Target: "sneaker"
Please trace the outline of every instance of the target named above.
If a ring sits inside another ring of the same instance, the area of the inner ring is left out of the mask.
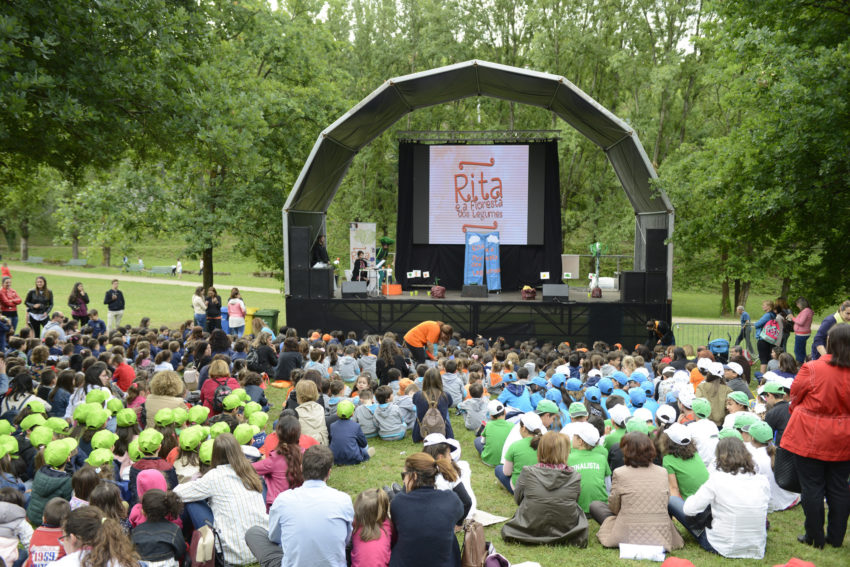
[[[367,449],[367,453],[371,459],[375,454],[375,449],[372,447],[368,447]]]

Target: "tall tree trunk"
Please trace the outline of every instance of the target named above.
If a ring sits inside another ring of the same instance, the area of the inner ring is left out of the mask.
[[[782,281],[781,291],[780,295],[785,298],[788,299],[790,291],[790,277],[784,277]]]
[[[746,310],[747,303],[751,285],[751,281],[743,281],[741,288],[741,296],[739,304],[744,306]]]
[[[722,289],[720,311],[720,316],[726,316],[731,313],[730,302],[730,292],[729,277],[725,275],[722,282]],[[728,258],[728,251],[724,246],[721,250],[721,255],[720,259],[721,263],[721,267],[725,269]]]
[[[28,225],[28,221],[25,217],[20,223],[20,253],[21,261],[26,261],[29,256],[28,243],[29,229]]]
[[[204,263],[203,276],[203,286],[205,290],[212,286],[213,286],[213,249],[211,247],[203,249],[202,258]]]
[[[102,246],[102,265],[108,267],[111,265],[111,246]]]
[[[736,309],[738,305],[742,305],[741,298],[741,282],[740,278],[734,278],[734,302]]]
[[[79,259],[79,235],[72,235],[72,259],[76,260]]]

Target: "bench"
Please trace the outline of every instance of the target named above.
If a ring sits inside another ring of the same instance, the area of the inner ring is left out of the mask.
[[[153,266],[150,270],[150,274],[158,274],[171,275],[173,270],[172,266]]]
[[[72,266],[83,267],[87,265],[87,259],[71,259],[62,265],[67,266]]]
[[[143,267],[136,264],[135,264],[127,266],[127,271],[130,272],[141,272],[143,271]]]
[[[26,261],[25,259],[25,263],[36,264],[43,264],[44,262],[44,257],[30,256]]]

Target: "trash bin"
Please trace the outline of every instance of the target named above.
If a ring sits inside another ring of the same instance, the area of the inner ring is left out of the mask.
[[[228,310],[226,306],[221,306],[221,328],[226,334],[230,334],[229,324],[228,317]]]
[[[268,327],[276,334],[278,326],[278,320],[279,310],[275,309],[262,309],[255,312],[254,316],[263,320]]]
[[[252,323],[256,313],[260,309],[256,308],[246,308],[245,323],[245,329],[242,335],[247,335],[252,333]]]

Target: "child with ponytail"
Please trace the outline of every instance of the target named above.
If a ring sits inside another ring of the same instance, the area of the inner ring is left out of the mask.
[[[762,421],[743,427],[742,435],[746,446],[752,457],[758,473],[766,477],[769,483],[771,495],[768,507],[768,512],[787,510],[797,505],[800,501],[800,494],[791,492],[783,489],[776,482],[773,470],[776,448],[773,442],[774,432],[770,425]]]
[[[513,489],[521,471],[524,466],[537,464],[537,448],[541,437],[546,430],[539,415],[533,412],[527,412],[520,417],[520,430],[521,438],[513,443],[506,451],[504,465],[497,465],[494,472],[496,477],[509,492],[513,494]]]
[[[387,567],[390,561],[391,551],[392,528],[389,518],[390,501],[386,491],[372,488],[361,492],[356,498],[354,504],[354,514],[351,556],[351,567]]]
[[[182,499],[173,492],[156,489],[151,489],[144,494],[141,505],[146,521],[133,529],[131,537],[142,560],[150,566],[161,567],[177,567],[183,561],[186,550],[186,544],[180,529],[168,519],[177,517],[181,514],[183,507]]]
[[[268,454],[266,458],[251,464],[254,469],[265,481],[267,489],[266,498],[266,509],[269,510],[276,497],[283,491],[303,485],[303,477],[301,467],[303,450],[299,445],[301,426],[299,420],[292,416],[284,416],[279,420],[276,431],[278,442],[277,448]]]
[[[62,544],[67,555],[53,564],[56,567],[70,567],[84,564],[88,567],[138,567],[139,557],[130,541],[126,536],[118,522],[110,518],[105,517],[103,511],[92,505],[71,511],[64,523]]]

